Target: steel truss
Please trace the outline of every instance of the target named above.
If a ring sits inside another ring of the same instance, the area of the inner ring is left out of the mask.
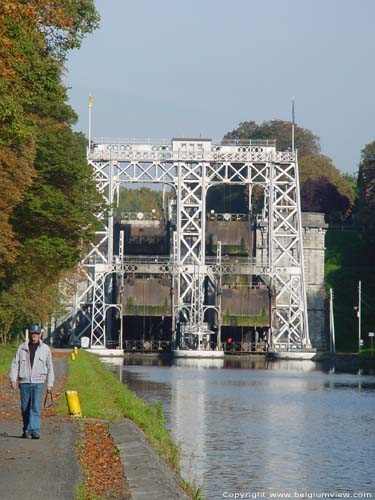
[[[165,184],[175,188],[177,203],[177,225],[169,268],[177,298],[173,306],[173,325],[180,324],[180,328],[193,332],[207,328],[204,315],[209,308],[216,310],[220,326],[220,298],[215,306],[204,305],[204,282],[208,278],[217,291],[224,268],[229,268],[231,264],[222,262],[220,251],[214,263],[205,258],[206,195],[209,188],[219,184],[257,186],[264,188],[266,202],[264,217],[268,233],[268,258],[266,263],[247,265],[260,275],[276,293],[275,309],[272,313],[270,343],[276,349],[302,349],[311,347],[308,331],[306,299],[304,278],[302,232],[297,159],[296,154],[291,152],[278,152],[271,141],[241,144],[212,144],[211,140],[197,139],[175,139],[169,143],[147,144],[127,142],[95,142],[89,153],[89,162],[92,167],[99,191],[103,193],[110,207],[121,185],[138,183]],[[88,279],[87,287],[78,297],[76,308],[91,311],[91,346],[106,347],[106,313],[109,307],[117,307],[121,315],[121,304],[106,302],[106,276],[125,273],[126,266],[123,259],[113,259],[113,219],[111,214],[101,217],[103,227],[82,263]]]

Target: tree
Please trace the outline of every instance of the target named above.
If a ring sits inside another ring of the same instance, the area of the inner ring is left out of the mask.
[[[146,187],[142,187],[138,189],[121,188],[120,193],[119,207],[117,211],[118,213],[125,212],[150,212],[154,209],[159,213],[162,213],[162,192],[160,191],[152,190]],[[166,201],[171,196],[170,192],[166,192]]]
[[[224,140],[237,139],[275,139],[276,143],[277,149],[282,151],[291,149],[292,126],[291,122],[280,120],[264,121],[261,125],[257,125],[254,121],[240,123],[238,127],[224,136]],[[319,137],[315,135],[309,130],[295,125],[295,146],[299,154],[299,158],[309,155],[318,155],[320,151]]]
[[[365,146],[361,153],[361,160],[359,168],[358,179],[357,208],[356,220],[365,229],[368,239],[372,241],[375,240],[375,140]]]
[[[306,196],[308,188],[312,188],[311,201],[315,195],[315,188],[319,179],[324,179],[319,184],[329,190],[329,184],[337,188],[338,196],[333,198],[338,202],[337,208],[329,207],[329,215],[332,220],[332,213],[336,214],[335,218],[345,219],[350,214],[354,199],[354,192],[352,181],[342,175],[329,158],[320,154],[319,138],[309,130],[295,125],[295,146],[298,152],[300,179],[300,186]],[[238,127],[224,136],[224,140],[275,139],[277,150],[291,150],[291,136],[292,126],[291,122],[280,120],[270,120],[258,125],[253,121],[239,123]],[[259,208],[262,195],[255,190],[253,194],[253,204]],[[317,206],[317,202],[304,203],[304,209],[308,211],[308,207]],[[247,205],[247,191],[243,190],[244,205]],[[307,180],[315,181],[309,183],[303,188]]]
[[[330,191],[332,186],[336,189],[339,196],[334,196],[332,200],[336,200],[338,206],[325,205],[329,211],[321,210],[325,213],[330,216],[327,220],[332,220],[332,213],[341,214],[339,219],[345,220],[351,212],[354,202],[355,192],[351,182],[341,174],[337,168],[333,164],[331,159],[322,155],[317,156],[307,156],[302,158],[299,163],[300,175],[301,197],[306,196],[308,188],[312,188],[318,185],[317,181],[322,179],[320,184]],[[306,204],[304,210],[309,211]],[[309,183],[305,186],[308,181],[314,181]],[[314,192],[310,195],[314,196]]]
[[[67,93],[60,80],[67,51],[80,46],[83,36],[96,28],[99,19],[92,0],[43,0],[23,2],[16,0],[3,0],[0,6],[0,144],[0,181],[2,188],[0,205],[0,337],[23,327],[26,321],[45,319],[57,297],[57,284],[64,272],[78,261],[81,246],[92,237],[95,215],[101,208],[101,199],[96,192],[90,169],[85,158],[86,140],[82,135],[73,133],[71,128],[76,120],[76,115],[67,103]]]
[[[99,19],[92,0],[61,0],[57,2],[50,0],[23,2],[16,0],[3,0],[0,5],[0,96],[0,181],[2,188],[2,196],[0,202],[0,279],[4,274],[5,267],[14,261],[20,247],[16,239],[9,219],[14,209],[21,201],[25,192],[31,185],[35,172],[34,164],[37,126],[43,120],[54,120],[54,114],[50,115],[38,104],[42,99],[51,111],[54,102],[65,98],[65,90],[61,83],[61,73],[67,50],[80,45],[83,36],[97,27]]]
[[[314,179],[308,178],[301,188],[301,205],[302,211],[309,212],[316,212],[325,213],[327,222],[332,223],[338,223],[345,219],[345,215],[350,207],[350,200],[345,196],[340,193],[336,185],[332,184],[325,176]]]

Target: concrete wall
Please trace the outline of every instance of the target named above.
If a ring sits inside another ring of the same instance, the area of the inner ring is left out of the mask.
[[[325,247],[325,236],[328,226],[324,220],[324,214],[318,213],[302,213],[303,240],[304,250],[304,266],[306,289],[310,337],[313,347],[320,349],[327,349],[325,306],[324,273]]]
[[[124,284],[123,316],[171,316],[171,304],[170,281],[168,278],[153,279],[135,278],[128,278]]]
[[[115,230],[115,252],[118,252],[118,237],[120,229],[124,231],[125,243],[125,254],[136,254],[145,255],[150,254],[154,255],[159,254],[165,254],[168,246],[167,235],[167,227],[164,221],[157,220],[153,221],[146,220],[144,221],[121,221],[121,223],[117,224]]]
[[[246,221],[207,221],[206,226],[206,247],[209,252],[210,246],[214,247],[211,249],[215,254],[217,246],[217,242],[221,240],[222,248],[222,254],[244,254],[251,255],[252,249],[252,233],[250,227],[250,223]]]
[[[267,288],[255,288],[247,286],[238,286],[240,287],[235,286],[222,288],[222,326],[269,326],[269,294]]]

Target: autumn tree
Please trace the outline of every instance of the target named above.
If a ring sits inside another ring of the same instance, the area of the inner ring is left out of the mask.
[[[0,4],[0,180],[3,195],[0,200],[0,278],[4,273],[4,267],[15,260],[19,246],[9,219],[14,209],[20,202],[26,189],[31,185],[35,172],[34,162],[37,128],[43,119],[53,120],[54,116],[49,116],[37,103],[43,96],[57,94],[61,97],[65,96],[65,90],[61,84],[60,77],[67,50],[79,47],[84,35],[95,29],[98,24],[98,16],[92,0],[58,0],[38,0],[23,2],[16,0],[3,0]]]
[[[316,185],[328,191],[320,194],[327,201],[332,193],[332,187],[337,189],[337,197],[332,198],[338,202],[336,207],[330,207],[328,212],[322,209],[327,216],[327,221],[343,220],[350,214],[354,200],[354,191],[352,181],[343,175],[339,171],[333,164],[331,159],[321,154],[321,149],[318,137],[309,130],[295,124],[295,147],[298,152],[300,179],[300,186],[305,196],[309,189],[313,190],[309,198],[310,202],[304,204],[303,209],[317,211],[316,207],[328,206],[324,203],[320,203],[316,198]],[[240,123],[238,127],[224,136],[224,140],[256,140],[275,139],[277,150],[292,150],[291,137],[292,126],[291,122],[280,120],[266,121],[259,125],[252,121]],[[260,206],[262,194],[256,189],[252,200],[255,206]],[[242,188],[243,207],[247,206],[247,191]],[[305,186],[308,180],[312,181]],[[211,197],[216,198],[212,192]]]
[[[5,0],[0,3],[0,130],[0,180],[2,191],[0,202],[0,332],[4,341],[12,331],[23,326],[26,321],[44,319],[57,293],[56,285],[62,273],[78,261],[81,245],[91,237],[96,211],[100,209],[100,203],[85,156],[85,139],[71,128],[77,117],[67,102],[66,90],[61,81],[64,62],[68,50],[79,47],[83,37],[98,26],[98,16],[92,0],[31,0],[27,2]]]
[[[291,134],[292,125],[290,122],[281,120],[270,120],[258,125],[253,121],[247,122],[241,122],[238,127],[224,136],[224,140],[241,139],[247,140],[268,139],[272,139],[276,140],[276,145],[277,149],[282,151],[291,150],[292,146],[291,142],[292,132]],[[295,146],[298,150],[299,158],[309,155],[319,155],[320,151],[319,137],[315,135],[309,130],[296,125],[295,128]]]

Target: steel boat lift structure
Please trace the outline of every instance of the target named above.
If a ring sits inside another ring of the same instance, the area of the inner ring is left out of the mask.
[[[120,233],[119,255],[114,255],[113,245],[114,221],[111,209],[121,187],[136,184],[160,184],[173,187],[176,197],[176,230],[173,235],[173,251],[165,268],[158,267],[155,271],[170,274],[176,297],[172,306],[172,336],[175,356],[206,356],[215,357],[223,355],[220,336],[221,307],[220,300],[221,275],[230,264],[224,262],[218,245],[216,258],[207,258],[205,250],[206,198],[209,187],[220,185],[248,185],[250,211],[252,190],[257,186],[264,190],[263,224],[267,227],[267,248],[262,257],[235,266],[231,272],[258,275],[276,293],[267,341],[271,351],[308,351],[311,347],[308,328],[304,274],[302,233],[297,154],[293,151],[280,152],[276,150],[275,141],[222,141],[216,144],[210,139],[179,138],[155,143],[117,140],[93,140],[88,151],[88,161],[92,168],[98,189],[105,197],[110,211],[100,216],[102,227],[96,234],[96,239],[80,265],[87,278],[87,285],[76,293],[74,311],[77,336],[90,336],[90,348],[100,350],[106,349],[109,311],[115,309],[122,318],[122,304],[113,300],[111,290],[115,280],[123,277],[132,267],[132,258],[125,255],[123,233]],[[216,303],[209,305],[204,302],[204,284],[207,279],[216,292]],[[217,332],[217,345],[213,349],[210,340],[214,327]],[[206,319],[212,316],[212,310],[216,319],[212,325]],[[122,348],[122,329],[120,335],[120,348]]]

